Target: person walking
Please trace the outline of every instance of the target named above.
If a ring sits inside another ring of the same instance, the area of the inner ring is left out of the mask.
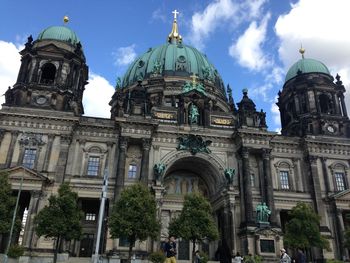
[[[306,257],[302,249],[300,248],[298,248],[298,251],[296,261],[298,263],[306,263]]]
[[[238,251],[234,257],[233,256],[232,263],[242,263],[243,261],[243,256],[242,258],[240,254]]]
[[[287,254],[285,249],[283,248],[280,250],[281,254],[280,259],[280,263],[291,263],[291,259],[289,255]]]
[[[165,245],[166,261],[166,263],[176,263],[176,259],[175,257],[177,253],[176,248],[175,237],[170,235],[169,240]]]

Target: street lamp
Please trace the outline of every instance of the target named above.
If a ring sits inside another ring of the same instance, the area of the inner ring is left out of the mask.
[[[16,202],[15,209],[14,209],[12,221],[11,226],[8,243],[6,248],[5,253],[4,263],[7,263],[8,261],[8,254],[11,243],[14,227],[16,219],[17,211],[20,197],[22,188],[23,180],[24,175],[22,173],[22,175],[19,188],[17,197]]]

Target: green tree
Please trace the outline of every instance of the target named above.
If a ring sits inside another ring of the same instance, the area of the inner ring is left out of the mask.
[[[119,198],[114,205],[109,221],[110,231],[112,238],[127,238],[129,245],[129,251],[128,260],[130,261],[131,258],[132,248],[136,240],[143,241],[149,237],[154,238],[158,236],[160,229],[160,223],[157,217],[157,212],[156,203],[153,195],[152,195],[147,187],[141,184],[135,184],[123,190]]]
[[[12,220],[16,202],[16,197],[12,196],[12,191],[11,186],[8,181],[8,174],[4,172],[0,172],[0,242],[1,240],[3,235],[8,234],[10,231]],[[16,223],[17,228],[20,224],[19,218]]]
[[[345,232],[344,233],[344,247],[348,249],[350,249],[350,228],[347,228]]]
[[[82,228],[81,221],[83,217],[83,213],[77,204],[78,198],[77,193],[73,192],[68,183],[63,183],[58,190],[58,196],[50,196],[48,205],[43,208],[36,216],[34,221],[36,226],[35,230],[38,236],[43,236],[57,239],[54,251],[54,263],[57,261],[57,255],[60,245],[62,239],[66,240],[79,239],[82,233]]]
[[[212,214],[212,209],[210,204],[205,197],[198,193],[192,193],[185,196],[184,205],[180,215],[169,223],[169,231],[170,235],[181,237],[186,240],[191,241],[193,245],[192,254],[192,259],[194,262],[196,248],[195,247],[196,242],[201,241],[205,239],[214,240],[218,239],[219,235],[217,227],[213,219]]]
[[[286,232],[284,237],[284,241],[287,246],[291,248],[298,248],[309,249],[312,247],[325,248],[329,248],[329,243],[327,239],[320,234],[320,230],[319,226],[321,217],[311,208],[311,206],[305,203],[299,202],[290,212],[291,219],[286,225]]]

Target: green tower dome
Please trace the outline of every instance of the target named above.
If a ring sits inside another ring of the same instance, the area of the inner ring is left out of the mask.
[[[330,73],[327,67],[321,62],[317,60],[308,58],[302,58],[291,66],[287,73],[285,80],[285,82],[286,82],[293,78],[297,76],[299,71],[303,74],[306,73],[321,73],[325,74],[330,75]]]
[[[38,36],[37,40],[45,40],[43,39],[51,40],[57,40],[70,43],[71,44],[75,46],[76,44],[80,42],[80,41],[78,37],[74,31],[65,26],[51,26],[42,31]]]
[[[195,48],[182,43],[182,38],[178,31],[176,18],[175,17],[173,24],[172,32],[169,34],[167,43],[154,48],[150,48],[147,52],[140,56],[130,65],[123,78],[122,87],[127,87],[141,80],[147,79],[156,73],[163,77],[173,76],[182,77],[189,77],[195,75],[201,80],[206,80],[213,83],[219,93],[225,96],[225,92],[223,82],[218,72],[215,68],[209,61],[206,56]]]

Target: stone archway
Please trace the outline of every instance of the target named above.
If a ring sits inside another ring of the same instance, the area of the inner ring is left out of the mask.
[[[162,184],[165,191],[161,202],[160,211],[160,215],[162,223],[161,239],[165,239],[168,235],[167,227],[172,219],[178,216],[183,206],[183,199],[186,194],[193,192],[200,192],[210,200],[213,200],[214,196],[217,196],[217,192],[221,192],[226,182],[223,173],[223,168],[215,157],[207,154],[202,154],[192,155],[187,152],[178,152],[175,154],[163,159],[163,161],[166,165],[166,170],[162,179]],[[179,249],[178,260],[189,260],[191,248],[188,242],[183,240],[179,241]],[[208,243],[206,248],[202,247],[201,250],[206,250],[207,253],[212,254],[215,246],[215,244],[209,245]]]

